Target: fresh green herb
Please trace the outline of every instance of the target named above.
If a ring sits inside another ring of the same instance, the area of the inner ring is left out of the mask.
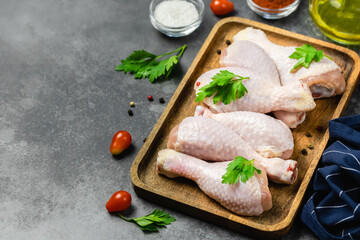
[[[163,211],[156,209],[152,212],[152,213],[145,216],[131,219],[126,218],[123,216],[119,214],[120,217],[129,222],[135,222],[143,231],[158,232],[158,228],[161,227],[165,227],[165,225],[172,224],[170,223],[176,220],[176,219]]]
[[[326,55],[324,55],[322,50],[317,51],[312,45],[308,44],[304,44],[303,46],[296,48],[295,49],[297,50],[288,57],[290,58],[299,60],[293,67],[290,72],[296,72],[299,68],[303,67],[308,68],[313,60],[315,60],[315,62],[319,62],[324,56],[332,60],[332,58]]]
[[[255,171],[259,174],[261,174],[261,170],[256,168],[253,164],[254,160],[248,160],[243,157],[239,156],[235,157],[234,161],[233,161],[229,163],[227,169],[226,167],[226,172],[222,177],[223,181],[221,182],[225,184],[227,183],[230,184],[234,184],[238,182],[240,178],[243,183],[244,183],[253,176],[254,176]]]
[[[156,55],[148,52],[144,50],[139,50],[135,51],[124,60],[120,60],[122,64],[118,65],[115,69],[117,71],[124,71],[125,73],[130,72],[135,73],[135,79],[144,78],[148,78],[152,84],[157,78],[163,77],[168,78],[170,74],[178,62],[183,53],[186,48],[186,43],[185,45],[174,51],[160,55]],[[159,59],[172,54],[176,53],[179,52],[179,54],[163,60],[157,61]]]
[[[195,102],[200,102],[206,97],[210,97],[214,95],[213,99],[213,103],[215,104],[220,101],[221,101],[226,105],[231,103],[231,100],[235,101],[237,97],[238,99],[244,96],[248,91],[242,83],[243,79],[249,79],[249,77],[242,77],[226,70],[222,70],[213,77],[212,76],[213,81],[212,81],[207,85],[199,89]]]

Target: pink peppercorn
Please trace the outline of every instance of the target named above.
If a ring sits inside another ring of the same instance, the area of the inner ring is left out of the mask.
[[[317,126],[316,129],[317,131],[321,132],[323,129],[323,127],[321,126]]]
[[[150,95],[147,97],[149,101],[153,101],[153,99],[152,95]]]
[[[200,86],[200,84],[202,83],[198,82],[197,81],[196,86]]]

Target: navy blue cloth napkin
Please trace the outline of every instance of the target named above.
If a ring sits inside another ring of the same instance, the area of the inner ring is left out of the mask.
[[[316,172],[313,185],[313,194],[304,205],[301,215],[302,221],[321,239],[360,239],[360,115],[349,117],[345,117],[332,120],[329,122],[330,142],[332,144],[328,146],[323,153],[321,161],[323,167],[319,167]]]

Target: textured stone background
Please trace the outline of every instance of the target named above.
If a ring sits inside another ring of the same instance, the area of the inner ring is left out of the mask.
[[[166,106],[156,101],[160,97],[169,100],[214,24],[219,20],[209,9],[210,0],[205,1],[205,15],[201,27],[187,38],[171,39],[161,34],[152,27],[148,14],[149,1],[102,0],[34,0],[30,1],[18,0],[12,1],[0,0],[0,196],[0,239],[234,239],[248,239],[248,237],[146,201],[136,196],[132,188],[130,178],[130,166],[142,144]],[[142,48],[157,54],[177,48],[186,43],[188,47],[170,81],[151,84],[146,80],[134,80],[133,76],[114,71],[114,67],[134,50]],[[132,194],[133,202],[130,216],[142,216],[157,208],[165,209],[178,219],[175,223],[155,234],[145,234],[135,226],[109,214],[104,206],[111,194],[120,189],[126,190]],[[296,12],[283,20],[267,21],[257,16],[247,6],[245,0],[234,0],[236,10],[232,15],[252,19],[292,31],[328,41],[313,24],[308,12],[308,1],[303,1]],[[109,144],[114,133],[123,128],[132,134],[133,146],[123,158],[116,160],[109,153]],[[285,239],[314,239],[315,237],[297,218],[294,225]],[[360,94],[357,86],[344,115],[358,114]],[[129,101],[135,101],[134,116],[128,117]],[[146,97],[151,93],[156,100],[150,103]],[[353,48],[359,53],[359,48]]]

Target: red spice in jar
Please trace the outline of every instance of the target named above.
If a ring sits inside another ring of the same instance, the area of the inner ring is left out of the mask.
[[[274,9],[280,9],[285,7],[293,3],[296,0],[252,0],[255,4],[263,8]]]

